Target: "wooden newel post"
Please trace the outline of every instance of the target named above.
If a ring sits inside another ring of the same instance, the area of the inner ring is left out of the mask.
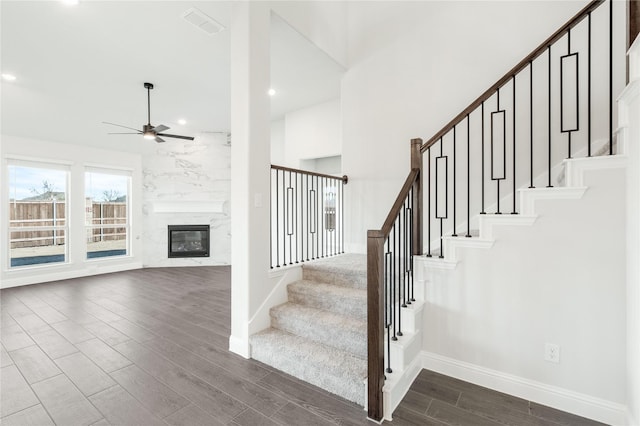
[[[381,230],[369,230],[367,236],[367,308],[368,362],[368,405],[367,410],[369,420],[381,421],[383,417],[383,398],[382,389],[384,385],[384,240],[384,236]]]
[[[411,139],[411,169],[416,169],[420,170],[417,181],[414,183],[413,190],[413,197],[412,201],[413,211],[412,236],[413,245],[412,249],[414,255],[422,255],[423,253],[422,213],[423,199],[422,186],[423,182],[422,163],[423,163],[421,149],[423,141],[419,138]]]
[[[627,5],[628,32],[627,49],[633,43],[640,32],[640,0],[628,0]]]

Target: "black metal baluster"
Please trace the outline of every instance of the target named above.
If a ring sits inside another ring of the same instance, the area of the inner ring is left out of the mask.
[[[484,104],[484,100],[481,104],[481,165],[482,173],[481,180],[481,210],[480,214],[486,214],[485,207],[485,123]]]
[[[296,258],[295,263],[297,264],[299,263],[299,259],[298,255],[299,251],[299,245],[298,214],[298,193],[297,189],[298,181],[298,177],[299,173],[294,173],[295,179],[295,185],[293,189],[294,199],[294,230],[296,245],[296,251],[295,249]]]
[[[610,0],[609,3],[609,135],[610,139],[609,144],[609,155],[613,155],[613,105],[614,101],[613,96],[613,0]]]
[[[568,154],[567,158],[572,158],[572,132],[579,130],[579,68],[578,53],[571,54],[571,28],[567,32],[567,55],[562,56],[560,59],[560,121],[560,131],[563,133],[567,133]],[[568,59],[575,56],[575,74],[576,106],[576,120],[575,125],[568,128],[565,127],[564,112],[565,105],[564,98],[564,71],[565,59]]]
[[[306,187],[305,189],[306,174],[301,174],[300,179],[300,202],[301,208],[300,213],[301,239],[301,243],[300,249],[301,257],[300,261],[303,262],[305,261],[305,246],[307,239],[307,235],[305,231],[306,219],[305,221],[306,216],[305,214],[308,209],[308,206],[306,202]]]
[[[322,205],[321,207],[322,199],[321,200],[322,195],[320,185],[320,178],[316,175],[316,224],[317,222],[316,231],[316,259],[320,259],[320,242],[322,239]]]
[[[567,139],[568,145],[568,157],[566,158],[570,159],[571,157],[572,136],[572,132],[570,131],[569,130]],[[568,29],[567,34],[567,54],[571,54],[571,29]],[[561,77],[561,98],[562,100],[563,92],[562,86],[563,84],[562,74]],[[561,117],[563,116],[564,112],[564,110],[563,112],[564,106],[561,100]],[[561,129],[562,131],[562,127],[561,125]],[[561,119],[562,122],[562,117]]]
[[[288,211],[287,202],[286,179],[286,173],[283,169],[282,181],[283,203],[283,230],[283,264],[281,265],[286,266],[287,264],[286,238],[287,232],[287,217]]]
[[[397,227],[394,223],[393,230],[393,243],[391,264],[392,266],[391,271],[392,306],[392,311],[393,333],[392,340],[397,342],[396,315],[397,311],[396,304],[396,264],[395,259],[397,256],[398,248],[398,244]]]
[[[500,185],[501,179],[495,179],[497,186],[497,210],[495,214],[499,215],[502,214],[500,210]],[[497,90],[497,111],[500,111],[500,87]],[[492,177],[494,169],[493,162],[495,161],[493,151],[492,153]],[[493,146],[493,120],[492,123],[492,129],[491,127],[492,135],[492,148]],[[503,139],[506,144],[506,131],[503,135]],[[506,163],[506,152],[504,152],[505,162]]]
[[[329,182],[327,178],[323,178],[325,189],[325,249],[325,256],[329,258],[331,254],[330,247],[331,238],[330,221],[329,192],[326,191],[329,187]]]
[[[345,248],[345,244],[344,240],[345,240],[344,213],[344,181],[341,181],[340,188],[341,186],[341,212],[342,212],[340,221],[341,227],[342,242],[341,247],[341,253],[344,253]]]
[[[335,222],[332,218],[332,214],[331,207],[328,207],[328,216],[329,222],[328,237],[328,256],[334,256],[334,248]],[[329,188],[333,188],[332,180],[328,178]],[[335,213],[335,206],[333,211]],[[335,199],[334,201],[334,207],[335,205]],[[329,205],[332,203],[328,203]]]
[[[397,294],[398,299],[396,308],[398,328],[397,332],[397,336],[403,336],[401,329],[401,311],[402,313],[401,305],[402,307],[404,277],[401,277],[402,271],[403,238],[402,231],[403,233],[402,220],[401,213],[399,213],[395,223],[394,227],[397,228],[398,240],[396,255],[396,260],[397,264],[396,275],[398,281]]]
[[[591,55],[591,12],[589,12],[587,17],[588,31],[588,52],[587,75],[587,86],[588,84],[587,98],[588,120],[587,127],[588,151],[588,155],[590,158],[592,154],[591,151],[592,144],[591,137]]]
[[[324,235],[323,252],[323,257],[329,257],[329,241],[330,237],[329,230],[329,218],[327,213],[328,209],[327,188],[327,180],[324,176],[322,179],[323,185],[323,199],[324,205],[323,210],[324,224],[323,231]]]
[[[270,269],[273,269],[273,232],[273,195],[271,192],[270,197]],[[274,169],[270,169],[270,192],[272,191],[273,183],[273,175]],[[277,219],[277,214],[276,217]]]
[[[456,127],[454,124],[453,131],[453,232],[452,236],[457,238],[456,227]]]
[[[408,210],[408,216],[407,221],[409,230],[408,231],[408,240],[407,261],[408,297],[407,304],[411,304],[414,300],[413,299],[413,289],[411,276],[412,272],[413,248],[413,224],[412,220],[413,216],[413,188],[411,188],[410,193],[410,197],[408,203],[409,207]]]
[[[334,203],[333,212],[334,220],[333,227],[333,244],[332,251],[333,255],[337,255],[337,245],[338,241],[337,238],[338,220],[338,216],[337,212],[338,204],[337,202],[338,198],[338,192],[339,190],[337,184],[337,180],[334,179],[333,182],[334,193],[333,198],[333,205]]]
[[[293,218],[289,216],[292,215],[292,211],[290,212],[293,202],[293,195],[289,201],[289,189],[293,189],[291,186],[292,182],[291,181],[291,172],[289,172],[289,186],[287,189],[287,215],[286,222],[287,234],[289,238],[289,265],[293,264],[293,258],[292,239],[293,231],[289,232],[290,230],[290,222],[293,226]]]
[[[410,208],[409,221],[408,221],[410,228],[409,236],[410,240],[409,245],[409,252],[410,284],[410,289],[411,295],[409,303],[413,302],[415,301],[414,294],[413,268],[413,233],[413,214],[414,210],[413,197],[413,188],[411,188],[410,193]]]
[[[440,217],[440,253],[439,258],[444,258],[443,247],[443,217]],[[447,206],[445,209],[448,211],[448,185],[445,182],[445,203]],[[440,139],[440,157],[444,156],[443,155],[443,145],[442,136]],[[438,176],[436,173],[436,212],[437,208],[438,196],[437,198],[438,184],[437,180]],[[445,181],[448,177],[448,170],[445,174]],[[437,172],[437,166],[436,169]]]
[[[320,192],[321,202],[321,234],[320,232],[321,242],[320,244],[321,248],[321,258],[325,258],[326,230],[325,203],[325,186],[324,177],[319,177],[321,190]]]
[[[533,116],[533,62],[531,59],[529,62],[530,76],[530,184],[529,188],[535,188],[533,181],[533,136],[533,129],[534,127]]]
[[[407,236],[406,231],[407,231],[406,216],[406,204],[407,200],[405,199],[403,202],[403,206],[399,213],[399,220],[401,235],[401,246],[399,262],[401,263],[402,267],[401,269],[402,277],[401,281],[402,285],[402,299],[401,297],[402,302],[401,307],[407,307],[406,302],[406,261],[405,259],[407,254],[406,251]]]
[[[390,347],[391,337],[392,315],[393,306],[392,302],[391,285],[390,287],[391,279],[390,275],[392,268],[392,255],[390,241],[390,236],[387,236],[386,242],[385,265],[384,273],[385,287],[385,313],[387,317],[387,321],[385,325],[387,330],[387,364],[386,373],[392,373],[391,364],[391,352]]]
[[[332,242],[331,249],[331,256],[335,255],[336,251],[336,239],[337,219],[337,215],[336,211],[337,205],[336,195],[337,189],[336,184],[334,179],[331,180],[332,184],[330,187],[335,188],[332,196],[333,198],[333,212],[332,210],[333,218],[333,224],[332,222],[333,229],[331,235]]]
[[[427,241],[427,257],[432,257],[431,252],[431,219],[430,215],[431,209],[431,165],[430,146],[427,150],[427,159],[428,157],[427,166],[428,164],[427,173],[427,232],[428,236]]]
[[[464,237],[471,238],[470,229],[470,118],[469,114],[466,115],[467,125],[467,233]]]
[[[548,47],[548,183],[547,187],[549,188],[554,186],[551,183],[551,155],[552,157],[551,148],[551,134],[552,136],[551,127],[552,123],[551,118],[551,44]]]
[[[307,173],[306,178],[306,199],[307,209],[306,222],[307,226],[306,243],[306,261],[310,261],[309,254],[309,242],[312,237],[310,225],[310,213],[311,205],[309,183],[309,176]]]
[[[513,209],[511,214],[518,214],[516,210],[516,75],[514,74],[512,78],[513,86],[512,98],[513,104],[512,114],[513,126],[513,184],[512,188],[513,194]]]
[[[276,192],[276,221],[275,219],[276,225],[276,267],[280,267],[279,258],[280,251],[279,238],[279,222],[280,218],[279,213],[279,170],[276,169],[276,186],[275,184]]]

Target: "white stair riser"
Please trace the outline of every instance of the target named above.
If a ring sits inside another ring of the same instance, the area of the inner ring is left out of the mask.
[[[422,323],[422,314],[424,306],[424,303],[420,301],[422,299],[417,299],[416,301],[404,308],[400,309],[401,318],[402,330],[408,333],[412,333],[419,329]]]
[[[422,337],[418,329],[418,332],[408,333],[399,337],[397,341],[392,340],[390,346],[391,355],[389,359],[389,348],[387,346],[387,338],[385,334],[385,360],[390,359],[393,374],[401,374],[406,368],[420,353],[422,345]],[[385,361],[385,369],[387,366],[387,362]]]

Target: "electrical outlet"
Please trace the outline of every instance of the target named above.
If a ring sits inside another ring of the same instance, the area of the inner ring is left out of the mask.
[[[560,361],[560,346],[556,344],[550,343],[545,343],[545,347],[544,358],[547,361],[555,363],[559,363]]]

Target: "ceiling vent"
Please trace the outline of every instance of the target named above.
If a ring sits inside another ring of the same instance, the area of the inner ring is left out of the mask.
[[[209,35],[213,35],[219,33],[226,28],[221,24],[198,9],[196,8],[191,8],[183,13],[182,17],[188,22],[200,30]]]

